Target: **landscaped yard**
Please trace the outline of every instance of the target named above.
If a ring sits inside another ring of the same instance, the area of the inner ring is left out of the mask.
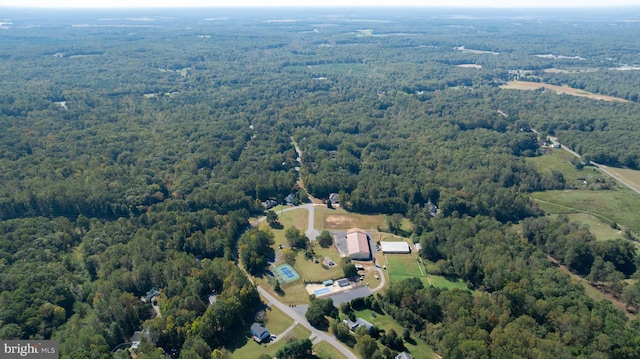
[[[316,356],[322,359],[347,359],[341,352],[331,345],[324,341],[322,341],[312,347],[314,351]]]
[[[394,329],[399,336],[401,336],[404,328],[389,315],[380,315],[369,309],[359,311],[355,311],[356,317],[362,318],[373,324],[377,327],[384,331]],[[438,358],[437,354],[433,352],[433,351],[426,343],[412,335],[411,337],[414,344],[404,341],[408,352],[412,355],[414,359],[425,359]]]
[[[266,318],[264,321],[265,326],[269,331],[272,334],[278,335],[288,328],[294,322],[292,318],[287,315],[275,306],[270,306],[266,311]]]
[[[231,353],[231,358],[238,359],[257,358],[262,354],[266,354],[271,357],[275,357],[276,352],[286,344],[287,342],[286,338],[280,338],[276,343],[259,344],[250,339],[243,347],[242,347]],[[307,329],[298,324],[287,336],[297,339],[302,339],[310,336],[311,332]]]

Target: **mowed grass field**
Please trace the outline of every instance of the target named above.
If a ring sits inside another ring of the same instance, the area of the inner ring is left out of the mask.
[[[615,97],[591,93],[590,92],[565,86],[558,86],[544,83],[524,81],[513,81],[500,87],[504,89],[529,90],[535,90],[541,88],[553,91],[559,94],[566,94],[574,96],[586,97],[599,100],[622,102],[630,102],[624,99]]]
[[[424,265],[418,262],[415,254],[384,254],[385,259],[383,263],[386,263],[388,277],[391,283],[414,277],[420,278],[425,286],[432,285],[439,288],[444,288],[451,289],[456,288],[464,290],[469,290],[463,281],[452,281],[442,276],[428,274]]]

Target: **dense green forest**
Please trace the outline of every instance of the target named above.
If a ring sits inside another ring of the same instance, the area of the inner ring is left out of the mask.
[[[443,275],[464,279],[471,291],[427,289],[418,280],[395,283],[378,299],[383,309],[427,342],[444,358],[532,357],[636,358],[640,356],[640,323],[605,302],[595,302],[548,261],[546,253],[591,281],[603,283],[636,311],[640,305],[639,256],[630,241],[597,242],[587,229],[564,218],[549,219],[532,200],[530,192],[566,188],[562,173],[540,171],[524,158],[540,155],[540,142],[531,128],[553,135],[594,162],[640,169],[640,137],[637,71],[617,71],[618,66],[640,64],[640,51],[638,9],[599,11],[545,11],[467,10],[426,9],[377,11],[360,9],[286,10],[210,9],[199,11],[47,11],[5,9],[0,47],[0,191],[0,339],[57,339],[63,358],[109,358],[114,347],[129,340],[134,331],[147,328],[156,346],[141,345],[138,358],[161,357],[162,350],[185,357],[223,357],[244,343],[255,312],[263,305],[240,261],[251,274],[260,273],[273,251],[269,232],[249,230],[249,218],[264,214],[263,200],[283,201],[292,192],[300,202],[307,194],[295,184],[299,176],[312,196],[325,200],[334,191],[347,211],[401,215],[411,220],[413,238],[422,244],[421,256],[435,262]],[[544,81],[625,98],[630,102],[617,103],[543,92],[499,89],[519,71],[530,71]],[[159,309],[140,300],[153,287],[160,288]],[[547,67],[577,72],[548,73]],[[438,216],[432,217],[430,203],[438,206]],[[301,164],[292,141],[300,145]],[[217,293],[217,300],[209,304],[209,294]]]

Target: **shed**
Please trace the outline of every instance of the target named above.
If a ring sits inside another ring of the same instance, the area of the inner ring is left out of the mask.
[[[338,279],[337,283],[339,287],[345,287],[349,285],[350,285],[350,281],[348,279],[344,278],[339,280]]]
[[[408,243],[403,241],[394,242],[382,241],[381,246],[382,252],[386,254],[407,254],[411,253],[410,247]]]

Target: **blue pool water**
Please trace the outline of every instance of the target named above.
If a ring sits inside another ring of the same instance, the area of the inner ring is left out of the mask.
[[[330,292],[332,290],[329,288],[320,288],[322,289],[318,289],[314,290],[315,295],[320,295],[325,294]]]

